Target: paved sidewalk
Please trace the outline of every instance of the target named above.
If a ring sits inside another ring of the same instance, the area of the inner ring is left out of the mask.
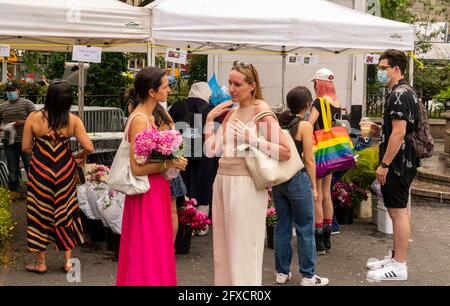
[[[370,283],[366,281],[365,261],[371,257],[383,257],[391,244],[391,238],[378,232],[375,225],[368,220],[355,219],[354,225],[342,226],[340,235],[333,236],[333,244],[332,253],[318,258],[318,274],[329,278],[332,285],[350,285],[354,286],[375,285],[450,285],[450,205],[423,206],[416,203],[412,209],[413,233],[410,247],[409,274],[409,280],[405,282]],[[49,272],[44,275],[38,275],[27,272],[23,268],[26,263],[32,259],[32,255],[26,252],[26,231],[25,204],[21,202],[15,202],[13,212],[18,224],[15,237],[9,250],[2,251],[12,258],[12,263],[0,269],[0,285],[74,285],[66,281],[65,275],[61,270],[62,254],[57,255],[52,250],[48,259]],[[212,234],[202,237],[193,237],[190,255],[177,255],[177,276],[179,285],[213,285]],[[83,247],[78,247],[74,252],[74,256],[80,260],[82,265],[81,283],[75,285],[87,285],[110,286],[115,284],[115,278],[117,263],[113,258],[112,252],[101,250],[94,251]],[[263,285],[274,285],[274,258],[273,250],[266,248],[264,258]],[[300,281],[298,272],[297,255],[293,259],[293,278],[287,285],[298,285]]]

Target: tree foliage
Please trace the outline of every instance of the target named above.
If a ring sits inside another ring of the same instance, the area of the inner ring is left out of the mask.
[[[189,61],[190,66],[189,71],[189,75],[188,82],[189,86],[196,82],[207,81],[207,65],[208,57],[207,55],[195,54],[196,55],[192,55]]]
[[[126,108],[125,102],[122,96],[123,96],[127,84],[127,80],[123,73],[127,71],[127,58],[125,54],[121,53],[104,52],[102,55],[102,62],[98,64],[91,64],[88,73],[87,83],[85,89],[86,95],[116,95],[116,98],[104,100],[105,99],[98,99],[96,103],[92,103],[98,106],[112,106],[124,109]]]
[[[431,0],[380,0],[381,16],[385,18],[398,21],[412,24],[415,23],[419,23],[422,27],[430,23],[434,23],[440,20],[448,20],[449,12],[450,0],[436,0],[433,4]],[[415,51],[419,53],[425,53],[429,51],[431,47],[431,40],[441,34],[442,32],[438,30],[431,30],[424,33],[417,32],[416,49]]]

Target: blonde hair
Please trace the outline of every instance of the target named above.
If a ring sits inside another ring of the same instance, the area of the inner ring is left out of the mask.
[[[259,77],[258,72],[257,72],[255,67],[251,64],[243,63],[239,62],[235,62],[233,66],[232,70],[242,73],[245,77],[245,81],[249,84],[256,83],[255,89],[253,91],[252,95],[254,99],[257,99],[264,100],[262,93]]]

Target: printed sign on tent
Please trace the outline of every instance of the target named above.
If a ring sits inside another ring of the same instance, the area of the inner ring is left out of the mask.
[[[319,64],[319,56],[317,55],[311,55],[307,56],[295,54],[289,54],[287,59],[287,63],[289,64],[302,65],[315,65]]]
[[[380,54],[365,54],[365,64],[379,64]]]
[[[0,45],[0,57],[9,57],[10,55],[10,46],[8,45]]]
[[[101,47],[91,47],[79,45],[74,45],[73,48],[73,52],[72,59],[73,61],[88,62],[97,63],[101,63],[101,59],[102,49]]]
[[[171,62],[185,65],[187,62],[187,51],[185,50],[180,50],[168,48],[169,49],[166,49],[165,61],[167,62]]]

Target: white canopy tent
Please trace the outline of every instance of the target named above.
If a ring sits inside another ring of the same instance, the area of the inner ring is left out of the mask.
[[[235,51],[249,49],[280,52],[283,57],[282,72],[282,97],[284,98],[286,59],[286,52],[311,52],[316,50],[339,53],[359,51],[381,51],[391,47],[405,51],[414,49],[415,26],[377,17],[350,9],[322,0],[277,0],[226,0],[158,0],[148,6],[151,10],[151,39],[153,44],[184,48],[188,48],[194,52]]]
[[[0,0],[0,44],[9,45],[13,48],[29,50],[54,51],[71,51],[73,45],[83,45],[100,46],[105,51],[130,52],[143,49],[143,44],[150,34],[150,27],[149,10],[144,8],[131,6],[116,0],[42,0],[38,1],[22,0]],[[83,81],[84,69],[79,69],[78,99],[79,115],[83,119],[84,97],[84,90]],[[2,67],[4,76],[6,68],[5,62]],[[84,67],[83,63],[79,63],[79,67]]]
[[[25,49],[33,49],[45,51],[66,51],[71,49],[72,45],[97,45],[104,47],[114,46],[119,47],[126,44],[143,43],[145,39],[149,37],[150,29],[149,9],[131,6],[116,0],[42,0],[38,1],[22,0],[0,0],[0,44],[9,44],[12,48]]]

